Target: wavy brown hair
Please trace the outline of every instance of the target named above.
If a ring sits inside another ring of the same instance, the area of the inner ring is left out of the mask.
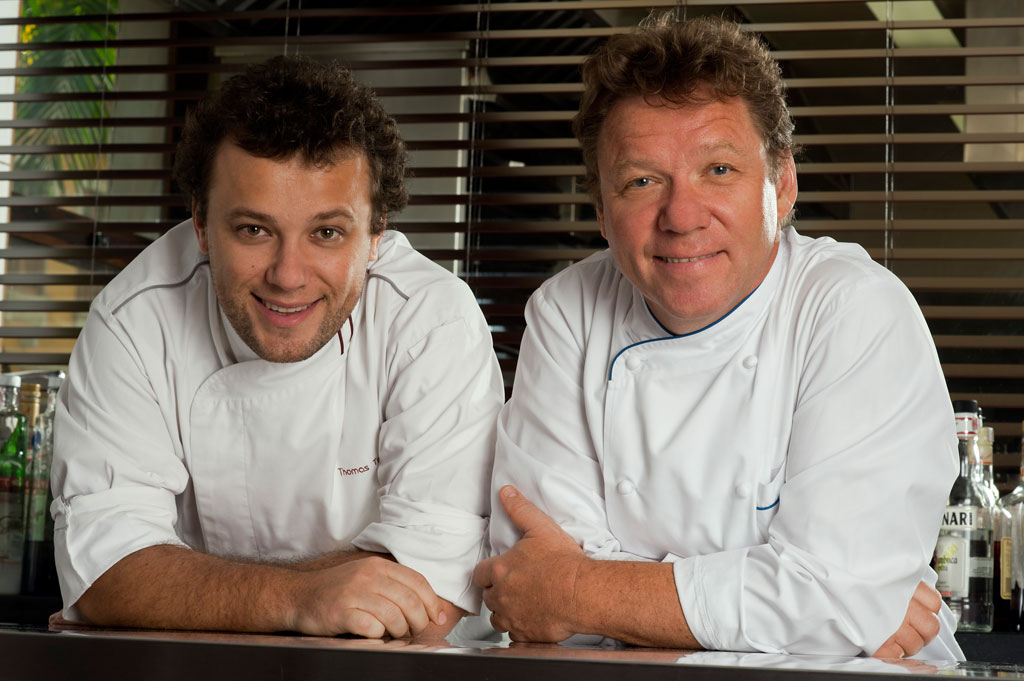
[[[396,123],[369,88],[355,81],[348,69],[335,62],[322,63],[303,57],[275,57],[228,79],[220,89],[210,93],[190,111],[175,155],[174,176],[180,188],[195,202],[201,215],[206,211],[213,160],[219,145],[228,138],[252,156],[285,161],[297,153],[315,167],[326,167],[355,150],[363,153],[369,163],[371,177],[372,233],[384,230],[387,216],[402,210],[409,200],[404,181],[407,153]]]
[[[649,16],[633,33],[614,35],[584,62],[582,69],[584,89],[579,111],[573,119],[573,130],[580,143],[586,168],[585,185],[596,205],[600,207],[600,178],[597,163],[597,145],[602,126],[610,110],[618,100],[638,95],[653,100],[661,100],[678,105],[694,105],[704,101],[698,90],[710,85],[716,98],[739,97],[746,102],[769,159],[769,172],[774,181],[778,180],[782,160],[795,152],[792,140],[793,122],[785,101],[785,90],[779,66],[758,38],[741,30],[736,23],[713,17],[704,17],[677,22],[672,11]]]

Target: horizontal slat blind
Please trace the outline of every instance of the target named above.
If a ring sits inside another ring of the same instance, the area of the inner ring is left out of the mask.
[[[188,215],[170,180],[172,154],[187,107],[247,63],[285,52],[341,60],[375,88],[401,124],[411,149],[410,207],[394,221],[424,253],[451,267],[473,287],[491,324],[499,357],[510,382],[523,328],[522,308],[531,291],[554,272],[604,247],[588,198],[577,185],[584,171],[569,125],[580,95],[579,64],[605,37],[633,26],[654,7],[681,15],[726,14],[762,34],[783,66],[800,144],[798,230],[856,242],[905,281],[923,307],[953,396],[977,398],[998,435],[997,452],[1015,449],[1024,410],[1024,4],[971,0],[753,0],[737,3],[708,0],[433,3],[429,2],[317,3],[313,0],[170,0],[25,0],[0,20],[0,361],[6,370],[65,363],[93,295],[149,242]],[[1013,469],[1016,457],[1004,453],[997,461]]]

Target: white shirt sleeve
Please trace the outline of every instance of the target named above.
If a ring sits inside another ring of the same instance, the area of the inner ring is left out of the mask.
[[[494,445],[494,422],[505,392],[487,324],[469,290],[462,286],[445,304],[463,313],[449,322],[420,331],[418,319],[398,317],[394,324],[404,326],[403,337],[414,336],[409,344],[398,348],[388,372],[390,382],[379,439],[380,522],[372,523],[353,540],[354,545],[365,550],[391,553],[400,563],[423,574],[437,594],[472,614],[480,611],[481,593],[472,583],[472,570],[487,554],[488,481],[490,477]],[[422,306],[414,297],[405,305],[416,314]]]
[[[501,508],[497,495],[502,486],[512,484],[547,513],[568,533],[577,540],[588,555],[596,558],[618,560],[644,560],[638,556],[622,551],[620,544],[609,528],[603,493],[603,477],[584,409],[582,340],[575,335],[562,314],[545,299],[543,289],[532,294],[525,313],[527,326],[523,337],[512,396],[499,417],[492,489],[491,545],[496,555],[507,551],[522,535]]]
[[[140,366],[136,352],[109,317],[95,311],[90,314],[73,352],[67,379],[60,393],[55,422],[55,445],[52,475],[55,558],[60,580],[65,618],[78,619],[74,604],[99,576],[122,558],[140,549],[159,544],[184,545],[174,530],[177,514],[175,498],[188,484],[188,472],[175,453],[154,393]]]
[[[925,578],[949,488],[957,472],[956,439],[948,394],[930,335],[914,300],[902,285],[857,286],[852,295],[834,299],[831,308],[819,310],[799,375],[798,395],[778,511],[769,525],[767,544],[679,560],[674,570],[683,611],[696,638],[707,648],[771,652],[856,654],[873,652],[899,627],[916,584]]]

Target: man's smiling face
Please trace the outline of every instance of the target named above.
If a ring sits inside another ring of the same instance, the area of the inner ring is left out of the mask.
[[[193,210],[200,249],[209,256],[213,283],[221,306],[236,332],[259,357],[272,362],[296,362],[310,357],[338,332],[359,299],[368,263],[375,259],[381,235],[372,233],[369,164],[361,152],[342,150],[333,164],[318,169],[297,155],[283,161],[254,157],[227,139],[221,145],[214,159],[205,212]]]
[[[771,181],[767,156],[745,102],[737,98],[713,99],[709,90],[703,103],[683,106],[635,97],[615,102],[602,126],[597,149],[601,202],[597,217],[618,269],[643,294],[657,320],[673,334],[694,332],[723,317],[761,283],[773,262],[779,242],[778,217],[787,215],[796,199],[795,171],[791,157],[781,161],[778,181]]]

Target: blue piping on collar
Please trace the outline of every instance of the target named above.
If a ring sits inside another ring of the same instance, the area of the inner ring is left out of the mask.
[[[755,506],[756,510],[760,511],[767,510],[768,510],[774,507],[779,504],[780,498],[779,496],[772,504],[764,507],[761,507]]]
[[[614,356],[609,368],[608,380],[611,382],[615,363],[622,354],[633,347],[653,342],[683,338],[698,334],[716,325],[728,317],[753,295],[754,292],[758,290],[761,284],[756,287],[723,316],[706,326],[692,332],[681,334],[674,334],[665,327],[657,318],[651,310],[649,305],[644,298],[645,305],[651,317],[669,336],[665,337],[649,339],[634,343],[625,347]]]

